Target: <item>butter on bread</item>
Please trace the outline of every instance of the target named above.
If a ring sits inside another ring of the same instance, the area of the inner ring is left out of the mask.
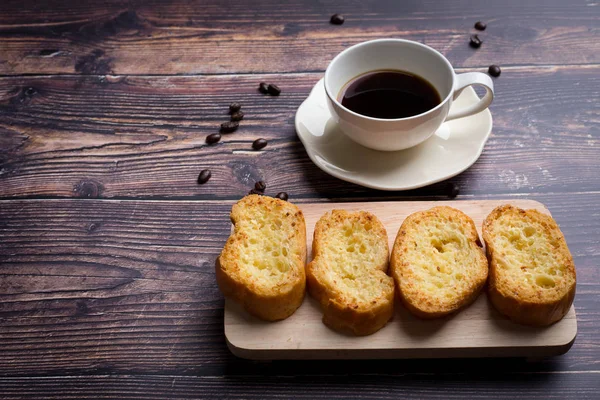
[[[303,213],[297,206],[280,199],[257,195],[248,195],[234,205],[230,216],[235,230],[229,238],[216,262],[216,276],[218,285],[224,295],[240,303],[251,314],[268,322],[287,318],[301,305],[305,294],[306,278],[305,272],[306,252],[306,228]]]
[[[382,328],[394,314],[394,290],[393,279],[387,275],[389,252],[387,233],[383,225],[374,215],[364,211],[350,212],[343,210],[334,210],[322,216],[316,224],[313,243],[313,252],[314,258],[307,268],[307,284],[309,293],[320,303],[323,314],[323,322],[332,329],[357,335],[366,335],[371,334]]]
[[[525,210],[509,205],[503,205],[493,210],[486,218],[483,224],[483,238],[485,242],[490,263],[490,278],[488,291],[490,299],[496,309],[518,323],[537,326],[549,325],[563,318],[569,310],[574,299],[576,288],[576,272],[574,262],[562,233],[553,218],[536,210]]]
[[[391,271],[402,302],[411,313],[423,318],[438,318],[454,312],[470,304],[477,298],[485,284],[488,274],[488,264],[473,220],[461,211],[447,206],[440,206],[427,210],[414,213],[408,216],[399,229],[391,255]]]

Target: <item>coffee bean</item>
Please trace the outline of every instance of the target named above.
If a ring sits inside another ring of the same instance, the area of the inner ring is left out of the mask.
[[[449,183],[447,186],[447,191],[449,198],[451,198],[452,199],[457,197],[459,193],[459,187],[457,184],[453,183]]]
[[[479,35],[471,35],[470,38],[470,46],[474,48],[479,48],[481,45],[483,41],[477,36]]]
[[[288,199],[288,194],[285,192],[282,192],[278,193],[275,197],[285,201],[289,200]]]
[[[232,114],[239,111],[241,108],[241,104],[236,102],[232,103],[231,103],[229,107],[229,113]]]
[[[206,169],[202,171],[201,172],[198,177],[198,184],[204,184],[209,181],[209,180],[211,177],[211,171],[207,169]]]
[[[266,183],[263,181],[259,181],[255,183],[255,189],[259,191],[264,192],[266,188]]]
[[[488,74],[494,77],[496,77],[500,76],[501,72],[501,70],[499,66],[497,65],[490,65],[488,69]]]
[[[264,195],[264,193],[255,189],[251,189],[248,194]]]
[[[487,27],[486,24],[481,21],[479,21],[475,23],[474,28],[481,31],[484,31],[486,28]]]
[[[243,119],[244,117],[244,113],[241,111],[235,111],[231,116],[231,120],[234,121],[239,121]]]
[[[280,92],[281,94],[281,90],[277,85],[273,84],[269,84],[268,87],[268,93],[274,96],[279,96]]]
[[[223,133],[231,133],[235,131],[239,127],[239,123],[234,121],[229,121],[231,122],[226,122],[221,124],[220,131]]]
[[[259,138],[254,141],[252,145],[252,148],[256,150],[260,150],[267,146],[268,143],[266,139],[262,138]]]
[[[267,83],[263,82],[262,81],[259,85],[259,91],[264,94],[267,94],[268,92],[268,87]]]
[[[211,134],[206,137],[206,143],[209,144],[213,144],[219,142],[221,138],[221,134],[217,133],[212,133],[214,134]]]
[[[333,14],[330,19],[330,23],[337,25],[339,25],[343,24],[345,20],[343,16],[339,14]]]

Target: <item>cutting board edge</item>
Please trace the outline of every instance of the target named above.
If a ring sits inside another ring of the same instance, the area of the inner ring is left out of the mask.
[[[494,346],[452,347],[448,348],[440,347],[417,347],[395,348],[386,347],[378,348],[357,348],[353,349],[345,348],[317,348],[303,349],[281,348],[254,348],[237,345],[231,340],[225,325],[225,335],[227,346],[234,355],[240,358],[252,360],[303,360],[320,359],[324,360],[347,359],[397,359],[440,358],[482,358],[487,357],[508,358],[513,357],[530,358],[556,356],[564,354],[571,348],[576,339],[578,330],[575,306],[571,305],[570,311],[561,322],[568,328],[569,332],[560,343],[549,344],[514,346],[516,345]]]

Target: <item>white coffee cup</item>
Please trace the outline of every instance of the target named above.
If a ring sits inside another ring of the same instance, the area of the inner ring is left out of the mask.
[[[417,42],[400,39],[380,39],[357,44],[343,51],[332,60],[325,73],[324,82],[330,110],[334,119],[346,135],[359,144],[372,149],[384,151],[395,151],[412,147],[428,139],[438,130],[443,122],[476,114],[486,109],[494,98],[493,83],[490,77],[483,73],[477,72],[456,74],[450,62],[440,53],[432,48]],[[395,119],[374,118],[356,113],[343,106],[338,99],[341,91],[347,83],[362,74],[378,70],[401,70],[415,74],[430,82],[438,92],[442,100],[439,105],[426,112],[411,117]],[[482,85],[486,90],[486,94],[479,102],[463,109],[450,111],[453,100],[457,98],[463,89],[471,85]]]

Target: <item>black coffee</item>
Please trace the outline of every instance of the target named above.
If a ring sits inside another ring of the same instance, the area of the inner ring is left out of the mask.
[[[343,106],[359,114],[375,118],[388,119],[406,118],[420,114],[430,110],[441,103],[441,98],[437,91],[429,82],[417,75],[408,72],[397,70],[379,70],[363,74],[353,79],[343,87],[338,98]]]

